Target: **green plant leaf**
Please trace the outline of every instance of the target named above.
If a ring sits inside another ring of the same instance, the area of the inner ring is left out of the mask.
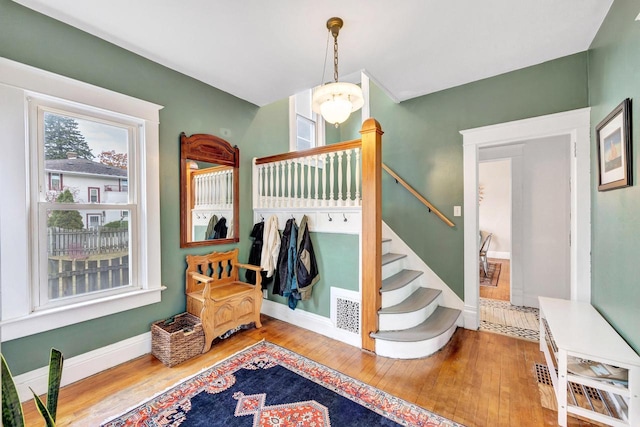
[[[13,378],[3,355],[0,355],[2,364],[0,373],[2,380],[2,425],[5,427],[24,427],[24,417],[21,403]]]
[[[45,422],[45,427],[55,427],[55,422],[48,410],[46,405],[42,401],[38,395],[30,388],[33,395],[36,406],[39,412],[42,416]]]
[[[47,401],[47,409],[54,422],[57,414],[57,406],[60,387],[62,374],[63,362],[64,359],[62,353],[58,350],[52,347],[50,355]]]

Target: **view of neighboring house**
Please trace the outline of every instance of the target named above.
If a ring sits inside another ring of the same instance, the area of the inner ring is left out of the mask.
[[[75,202],[82,203],[106,204],[111,203],[126,203],[128,192],[128,174],[127,170],[86,159],[77,158],[76,153],[69,153],[66,159],[45,160],[46,183],[48,192],[55,198],[59,192],[68,189],[73,193]],[[98,205],[95,209],[79,211],[82,217],[85,228],[94,228],[115,221],[126,219],[129,211],[102,210]]]

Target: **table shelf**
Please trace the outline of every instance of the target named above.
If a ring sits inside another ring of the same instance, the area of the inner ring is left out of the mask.
[[[565,427],[568,413],[584,418],[613,426],[640,426],[640,358],[594,308],[590,304],[572,301],[540,297],[540,350],[544,353],[558,404],[558,424]],[[593,370],[584,369],[585,373],[593,372],[593,375],[579,375],[568,371],[569,363],[574,363],[578,359],[584,361],[587,367],[594,365]],[[609,371],[618,373],[628,378],[626,383],[614,382],[609,378],[602,378]]]

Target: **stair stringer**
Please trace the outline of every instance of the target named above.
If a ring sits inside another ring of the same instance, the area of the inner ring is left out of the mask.
[[[392,242],[389,242],[391,252],[405,254],[404,267],[414,270],[423,271],[423,275],[416,279],[421,287],[427,287],[441,290],[442,294],[439,297],[439,302],[441,306],[458,309],[464,312],[464,301],[456,294],[451,289],[407,244],[383,221],[382,224],[382,234],[384,238],[390,238]],[[463,327],[463,319],[461,315],[456,322],[456,326]]]

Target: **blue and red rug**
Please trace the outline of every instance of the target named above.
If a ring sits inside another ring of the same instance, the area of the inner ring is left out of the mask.
[[[306,358],[300,355],[271,343],[263,341],[252,346],[188,379],[122,415],[103,424],[102,427],[131,426],[274,426],[283,427],[406,426],[461,426],[456,423]]]

